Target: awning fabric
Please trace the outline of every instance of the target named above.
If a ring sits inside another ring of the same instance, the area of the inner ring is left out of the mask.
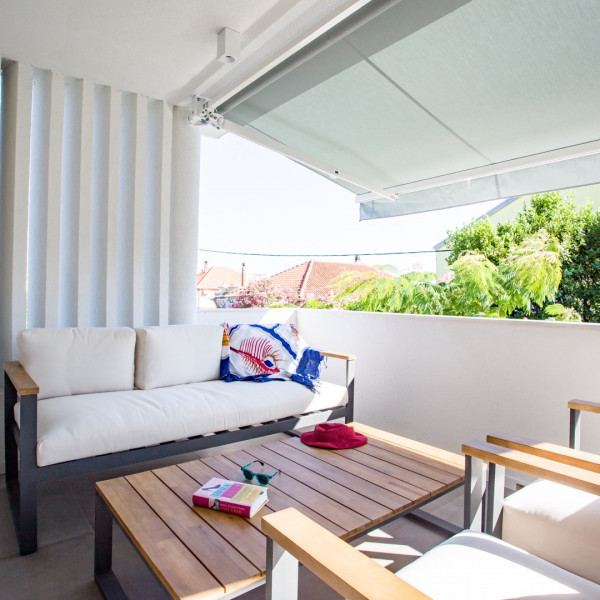
[[[330,43],[320,44],[320,50],[295,61],[292,67],[264,82],[253,91],[228,100],[220,109],[225,119],[261,134],[367,184],[364,189],[346,183],[361,203],[361,219],[387,217],[600,182],[600,2],[596,0],[403,0],[395,2],[371,2],[374,16]],[[368,189],[381,189],[398,194],[395,200],[383,199]]]

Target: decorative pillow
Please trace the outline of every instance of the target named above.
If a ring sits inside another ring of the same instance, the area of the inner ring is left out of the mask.
[[[276,324],[272,325],[252,324],[229,325],[224,323],[223,342],[221,360],[221,379],[228,381],[258,381],[293,380],[313,389],[318,382],[323,358],[318,351],[309,347],[300,335],[293,324]]]

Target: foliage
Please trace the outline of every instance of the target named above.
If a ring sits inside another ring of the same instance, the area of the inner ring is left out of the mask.
[[[480,252],[466,251],[453,264],[453,277],[448,281],[437,281],[434,273],[410,273],[396,277],[379,274],[349,274],[338,280],[338,298],[346,300],[346,309],[419,314],[443,314],[450,315],[506,317],[518,310],[527,315],[531,314],[532,302],[542,306],[553,300],[561,280],[560,246],[543,229],[526,239],[496,265]],[[577,313],[560,305],[550,305],[545,317],[557,320],[579,320]]]
[[[557,295],[558,301],[581,314],[583,320],[589,322],[600,322],[600,213],[590,214],[578,244],[572,250],[568,260],[563,264],[563,279]]]
[[[564,311],[571,315],[580,314],[585,321],[600,322],[600,216],[592,211],[591,206],[577,208],[570,197],[562,198],[559,191],[533,196],[513,221],[493,226],[487,218],[475,221],[463,229],[448,232],[449,263],[454,271],[457,261],[467,252],[481,253],[496,266],[508,260],[516,267],[527,258],[516,256],[515,249],[526,240],[543,230],[558,243],[558,257],[562,263],[562,279],[556,294],[556,301],[564,307]],[[518,317],[529,315],[533,318],[557,318],[544,310],[544,301],[534,295],[525,309],[517,308],[511,316]],[[529,272],[520,276],[530,278],[531,282],[548,271],[545,265],[533,263]],[[515,281],[515,285],[523,288],[527,282],[523,279]],[[538,258],[551,261],[551,254],[539,254]],[[548,288],[552,282],[547,282],[542,287]]]
[[[273,285],[270,279],[264,279],[250,283],[247,287],[241,289],[235,297],[232,308],[252,308],[275,307],[293,306],[296,299],[294,293],[287,291],[283,291]]]
[[[500,261],[508,255],[509,249],[513,242],[512,237],[512,230],[506,231],[504,236],[499,232],[497,228],[492,225],[487,216],[477,221],[474,220],[466,227],[462,229],[457,228],[454,232],[448,232],[449,239],[447,244],[450,252],[447,258],[448,265],[452,265],[457,260],[466,252],[476,252],[485,255],[493,264],[498,265]]]

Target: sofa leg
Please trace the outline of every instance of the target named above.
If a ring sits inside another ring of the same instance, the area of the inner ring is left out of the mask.
[[[37,482],[28,482],[24,484],[22,482],[20,486],[19,527],[20,527],[19,540],[20,551],[22,555],[30,554],[37,550]]]
[[[34,481],[13,481],[7,481],[7,489],[11,506],[12,513],[21,555],[31,554],[37,550],[37,483]]]
[[[16,391],[12,382],[5,374],[4,411],[5,454],[5,472],[7,481],[14,480],[18,478],[18,446],[15,438],[14,423],[14,407],[17,401]]]
[[[5,433],[5,473],[6,481],[15,481],[18,477],[18,447],[13,432],[6,428]]]

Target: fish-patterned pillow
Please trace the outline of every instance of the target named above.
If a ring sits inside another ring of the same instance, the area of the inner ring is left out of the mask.
[[[293,324],[276,324],[272,325],[254,324],[242,324],[231,326],[224,324],[223,343],[221,359],[221,379],[228,381],[258,381],[291,380],[301,383],[313,390],[320,377],[320,369],[323,358],[318,352],[308,346]]]

